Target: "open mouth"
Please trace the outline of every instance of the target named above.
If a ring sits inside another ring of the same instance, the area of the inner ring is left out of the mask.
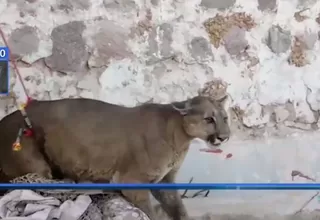
[[[208,135],[207,141],[209,144],[215,147],[217,147],[221,145],[221,141],[216,141],[219,139],[214,135],[210,135],[209,137]]]
[[[219,146],[223,143],[227,141],[228,141],[229,138],[225,139],[220,138],[215,135],[210,135],[209,137],[208,135],[207,142],[214,147],[218,147]]]

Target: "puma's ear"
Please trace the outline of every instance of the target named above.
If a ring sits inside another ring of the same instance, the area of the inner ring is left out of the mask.
[[[173,103],[171,104],[173,108],[179,112],[180,114],[184,116],[188,114],[191,109],[192,109],[190,101],[188,101],[190,100],[186,101],[184,106],[182,108],[178,107],[174,104]]]
[[[223,102],[228,98],[228,94],[226,94],[226,95],[218,99],[215,100],[219,102]]]
[[[228,100],[229,96],[227,93],[226,95],[221,98],[215,100],[218,102],[223,106],[225,106]]]

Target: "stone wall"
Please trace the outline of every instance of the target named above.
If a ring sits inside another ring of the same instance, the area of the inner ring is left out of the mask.
[[[54,99],[72,97],[87,97],[130,106],[149,101],[164,103],[176,100],[181,100],[199,93],[219,95],[227,91],[230,96],[230,113],[232,117],[234,133],[245,133],[251,136],[286,133],[292,128],[307,130],[317,130],[320,106],[320,45],[319,41],[320,19],[320,2],[315,0],[75,0],[41,1],[37,0],[1,0],[0,5],[0,27],[7,36],[13,59],[17,60],[26,85],[31,96],[37,99]],[[23,101],[25,97],[13,69],[11,68],[11,88]],[[1,99],[0,104],[0,118],[14,109],[11,99]],[[0,46],[4,44],[0,39]]]

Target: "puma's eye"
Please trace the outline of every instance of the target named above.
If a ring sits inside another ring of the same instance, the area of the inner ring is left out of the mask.
[[[215,121],[213,117],[208,117],[204,119],[207,123],[214,123]]]

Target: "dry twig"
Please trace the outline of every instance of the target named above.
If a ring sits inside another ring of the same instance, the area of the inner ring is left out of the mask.
[[[204,197],[208,197],[208,196],[210,192],[210,190],[202,190],[198,191],[195,193],[190,197],[186,196],[186,195],[188,191],[187,189],[186,189],[181,196],[181,198],[194,198],[200,195],[204,192],[206,192],[204,196]],[[190,180],[189,179],[189,184],[192,183],[192,182],[194,178],[192,176]]]
[[[188,189],[186,189],[181,196],[181,198],[188,198],[186,195],[188,191]],[[189,184],[193,181],[193,177],[191,177],[190,181],[189,179]]]
[[[314,182],[316,182],[316,179],[315,179],[303,174],[302,172],[295,170],[294,169],[291,173],[292,181],[294,181],[294,177],[299,176],[297,177],[306,178],[304,179],[310,180]]]
[[[299,171],[295,170],[294,169],[291,173],[292,181],[294,181],[294,177],[298,176],[299,177],[316,182],[316,179],[314,178],[312,178],[307,175],[306,175]],[[320,192],[318,192],[312,196],[302,205],[300,209],[295,212],[294,215],[296,215],[302,212],[305,207],[316,197],[320,194]]]

